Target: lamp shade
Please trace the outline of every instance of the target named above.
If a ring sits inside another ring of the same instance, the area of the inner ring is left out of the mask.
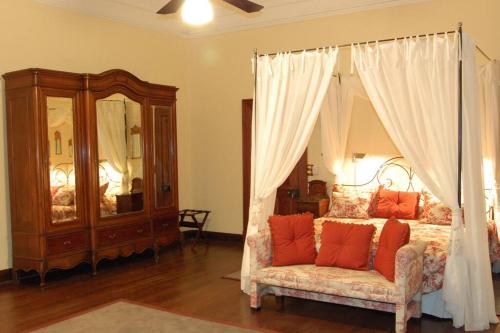
[[[213,9],[211,3],[207,0],[185,0],[182,10],[182,17],[183,21],[189,24],[194,25],[200,25],[205,24],[213,20]]]

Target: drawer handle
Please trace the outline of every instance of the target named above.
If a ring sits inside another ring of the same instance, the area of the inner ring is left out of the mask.
[[[142,234],[144,231],[144,229],[140,228],[142,229],[138,229],[137,232],[138,234]]]
[[[169,223],[164,223],[163,222],[162,227],[168,227],[169,225]]]
[[[65,242],[64,240],[63,245],[68,246],[66,245],[71,245],[72,243],[72,241],[68,240],[66,241]]]
[[[116,238],[116,234],[114,233],[107,236],[109,237],[107,238],[111,239],[115,239]]]

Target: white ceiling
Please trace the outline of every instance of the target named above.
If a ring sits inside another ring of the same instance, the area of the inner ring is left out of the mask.
[[[179,13],[171,15],[157,15],[156,12],[170,0],[34,0],[41,3],[59,7],[98,17],[126,22],[133,25],[172,33],[186,37],[198,37],[226,32],[251,29],[258,27],[275,25],[287,22],[301,21],[317,17],[328,16],[349,12],[361,11],[371,9],[427,1],[429,0],[252,0],[266,7],[260,13],[248,14],[220,0],[211,0],[214,7],[214,21],[201,27],[193,27],[182,23]]]

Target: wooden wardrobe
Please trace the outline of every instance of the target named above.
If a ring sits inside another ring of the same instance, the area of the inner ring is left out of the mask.
[[[67,269],[84,262],[91,264],[94,275],[99,261],[142,252],[152,248],[157,262],[159,247],[179,240],[176,134],[176,87],[148,83],[123,70],[112,70],[99,74],[80,74],[40,69],[28,69],[5,74],[9,169],[13,259],[13,276],[16,280],[18,271],[36,270],[40,275],[41,285],[45,285],[45,274],[53,268]]]

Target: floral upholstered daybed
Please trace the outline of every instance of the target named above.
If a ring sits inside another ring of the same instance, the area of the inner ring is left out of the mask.
[[[421,294],[423,263],[423,255],[427,243],[420,241],[414,241],[400,248],[396,255],[395,282],[390,282],[375,270],[361,271],[335,267],[320,267],[313,265],[298,265],[278,267],[272,267],[272,256],[271,235],[269,230],[261,230],[257,235],[249,236],[247,240],[251,249],[251,308],[258,309],[261,305],[261,297],[266,294],[273,294],[277,296],[289,296],[301,298],[347,305],[396,313],[396,332],[406,332],[406,321],[412,317],[421,317]],[[373,259],[376,251],[372,251],[370,266],[373,267]]]
[[[411,241],[419,240],[425,241],[428,245],[424,254],[424,266],[422,291],[423,295],[422,302],[422,312],[441,318],[451,318],[450,314],[445,310],[445,306],[442,296],[442,290],[451,229],[451,210],[447,207],[428,191],[422,189],[417,213],[414,219],[398,219],[402,222],[409,223],[411,230]],[[385,218],[378,218],[371,215],[370,208],[371,200],[375,189],[367,187],[363,188],[347,188],[337,185],[333,185],[331,196],[332,203],[330,211],[326,216],[315,220],[315,227],[316,243],[318,247],[323,222],[327,220],[334,220],[347,223],[372,224],[376,226],[376,232],[373,239],[373,248],[378,247],[380,232],[386,220]],[[497,270],[500,266],[500,244],[497,226],[494,220],[488,220],[487,226],[489,255],[492,266]]]
[[[442,290],[451,224],[451,211],[429,193],[423,190],[414,219],[397,219],[411,227],[410,243],[401,248],[397,253],[396,262],[396,273],[394,283],[386,280],[374,270],[366,271],[347,270],[335,267],[318,267],[314,265],[300,265],[281,267],[272,267],[273,256],[270,230],[263,227],[257,235],[247,238],[250,249],[252,289],[251,294],[251,307],[259,308],[261,296],[268,293],[280,296],[292,296],[302,298],[343,304],[385,311],[396,312],[397,330],[404,331],[406,320],[411,316],[419,316],[421,312],[444,318],[451,318],[445,309],[442,297]],[[352,224],[370,224],[375,226],[376,230],[373,237],[370,268],[373,268],[373,259],[379,246],[380,234],[388,218],[378,218],[371,215],[370,206],[373,200],[374,190],[346,190],[334,185],[332,193],[332,206],[328,215],[314,221],[314,233],[316,250],[321,249],[321,236],[324,223],[330,221]],[[495,264],[500,262],[500,244],[495,221],[489,221],[487,229],[491,264]]]

